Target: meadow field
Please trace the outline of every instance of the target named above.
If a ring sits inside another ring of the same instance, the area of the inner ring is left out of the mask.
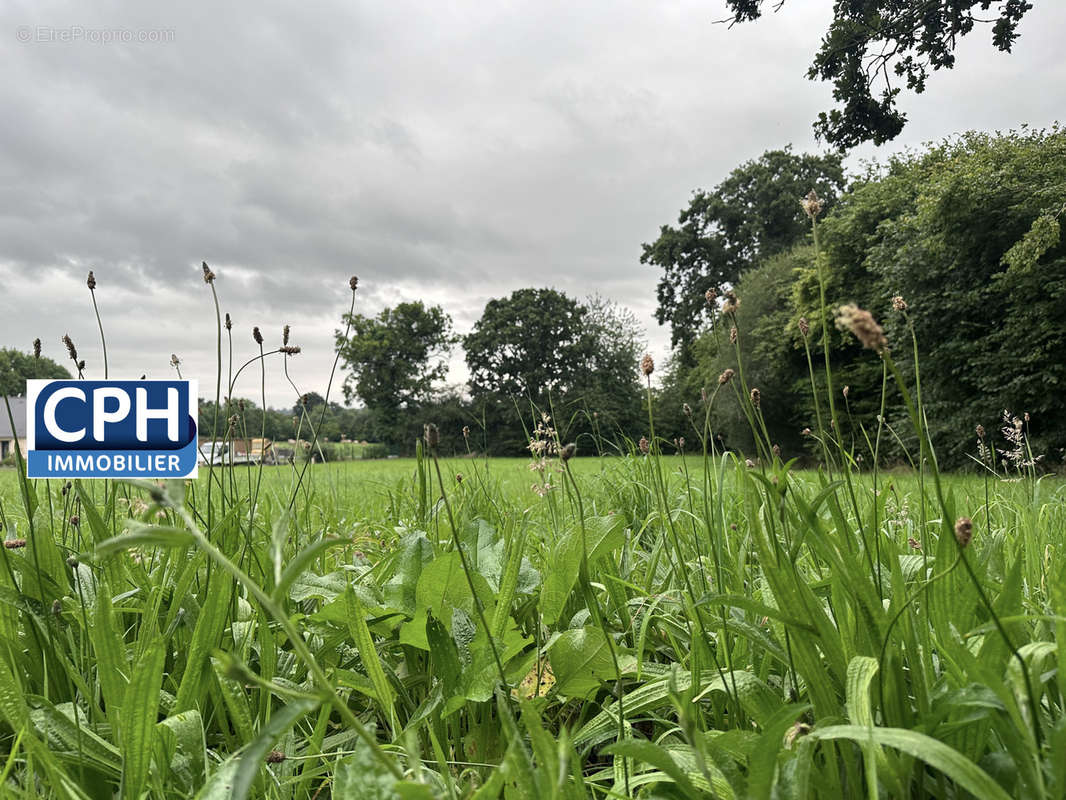
[[[428,448],[416,459],[207,470],[194,483],[25,482],[14,469],[0,473],[4,549],[0,580],[2,794],[6,797],[164,798],[697,797],[1062,797],[1066,783],[1065,677],[1058,671],[1056,643],[1066,624],[1066,584],[1062,561],[1066,524],[1064,481],[1027,472],[949,476],[916,472],[792,471],[780,459],[764,466],[714,452],[571,457],[548,446],[538,459],[435,459]]]

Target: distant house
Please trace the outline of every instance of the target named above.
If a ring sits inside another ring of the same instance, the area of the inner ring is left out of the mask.
[[[22,454],[26,453],[26,399],[20,396],[7,398],[15,426],[13,431],[7,412],[7,406],[0,401],[0,462],[9,457],[14,451],[16,439]]]

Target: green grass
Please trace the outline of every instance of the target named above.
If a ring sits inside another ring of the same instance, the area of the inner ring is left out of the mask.
[[[265,467],[255,515],[248,513],[258,470],[217,471],[213,527],[205,530],[207,470],[197,482],[158,489],[108,482],[30,484],[33,532],[15,471],[0,474],[6,536],[28,538],[26,547],[0,551],[4,787],[8,796],[230,797],[236,791],[263,797],[387,796],[610,796],[654,792],[658,796],[1062,796],[1062,683],[1056,670],[1055,638],[1065,620],[1061,558],[1066,519],[1063,482],[950,477],[942,480],[950,516],[972,516],[975,537],[965,552],[947,535],[928,478],[924,502],[912,474],[871,476],[853,473],[850,493],[815,473],[749,468],[727,455],[712,459],[649,456],[573,459],[573,485],[554,463],[554,489],[540,498],[526,460],[447,460],[440,463],[447,505],[431,459],[315,465],[295,492],[299,467]],[[981,601],[980,585],[1033,680],[1037,718],[1032,720],[1021,669]],[[957,564],[964,554],[978,584]],[[468,557],[466,575],[454,540]]]

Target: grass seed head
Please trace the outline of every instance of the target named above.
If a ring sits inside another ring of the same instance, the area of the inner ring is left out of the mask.
[[[283,346],[288,345],[289,341],[290,333],[290,327],[287,323],[283,328],[282,335],[282,342]]]
[[[708,306],[713,307],[715,303],[717,296],[717,292],[715,288],[711,288],[706,291],[704,296]]]
[[[820,199],[814,189],[811,189],[807,196],[800,201],[801,206],[809,218],[813,220],[820,215],[822,208],[822,204]]]
[[[283,752],[275,750],[271,750],[266,757],[266,763],[271,764],[281,763],[286,760],[286,756]]]
[[[62,341],[66,348],[71,359],[77,364],[78,359],[78,354],[75,346],[69,334],[64,334]]]
[[[653,373],[654,369],[654,360],[650,354],[645,354],[640,363],[640,368],[643,375],[647,377]]]
[[[432,449],[435,449],[439,444],[439,430],[436,424],[432,423],[426,423],[424,426],[424,440],[426,445]]]
[[[205,283],[210,284],[214,282],[215,278],[215,274],[208,266],[206,262],[202,262],[203,278]]]
[[[358,276],[351,276],[349,280],[349,286],[352,292],[354,292],[357,290],[358,280]]]
[[[575,442],[570,442],[561,449],[559,454],[562,461],[565,462],[569,461],[576,453],[577,446]]]
[[[973,524],[971,519],[967,517],[960,517],[955,524],[955,537],[961,548],[966,548],[969,544],[972,538],[972,534]]]
[[[225,320],[224,325],[226,330],[232,330],[232,321],[229,313],[227,312],[225,315]]]
[[[761,402],[761,391],[757,388],[752,388],[750,391],[750,397],[753,407],[757,409],[760,408]]]
[[[11,550],[14,549],[20,549],[25,547],[27,543],[25,539],[19,538],[3,541],[3,546],[7,549]]]
[[[730,289],[725,292],[725,300],[721,309],[723,314],[735,314],[739,308],[740,300],[737,296],[734,291]]]
[[[805,317],[800,317],[797,323],[798,328],[805,339],[808,337],[810,330],[810,325],[808,321]]]
[[[86,282],[87,286],[90,291],[94,291],[96,287],[96,281],[93,270],[89,270],[88,273]]]
[[[880,353],[887,349],[887,340],[884,335],[883,330],[869,311],[860,308],[854,304],[841,305],[837,310],[835,323],[839,330],[849,330],[860,342],[863,346]]]
[[[33,356],[35,360],[39,360],[41,356],[41,352],[42,346],[40,338],[35,338],[33,342]]]
[[[731,344],[736,344],[738,337],[738,331],[736,326],[732,326],[730,330],[729,338]]]
[[[646,436],[642,436],[638,443],[638,448],[642,454],[647,455],[650,451],[650,444]]]
[[[895,310],[902,313],[908,310],[908,305],[901,295],[897,295],[892,298],[892,305]]]
[[[253,338],[256,343],[261,346],[264,340],[259,328],[255,326],[252,333]]]
[[[726,368],[720,375],[718,380],[720,385],[725,385],[731,381],[735,374],[734,370],[730,368]]]

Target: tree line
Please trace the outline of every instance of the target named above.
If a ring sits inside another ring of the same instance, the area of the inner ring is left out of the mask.
[[[747,385],[757,387],[767,432],[785,457],[813,457],[813,444],[803,431],[814,427],[811,380],[821,392],[821,369],[811,371],[806,353],[822,353],[822,307],[817,278],[819,264],[827,278],[826,314],[849,302],[868,309],[878,318],[907,380],[920,388],[932,438],[943,467],[966,465],[980,443],[1002,458],[1028,458],[1061,465],[1066,442],[1066,253],[1059,230],[1066,207],[1066,133],[1056,128],[990,135],[971,133],[863,166],[858,174],[846,175],[839,154],[798,154],[785,147],[740,165],[714,188],[696,190],[674,224],[662,226],[656,239],[642,246],[641,261],[659,273],[657,320],[670,327],[673,351],[652,392],[658,431],[666,442],[692,434],[694,415],[723,372],[743,370]],[[523,453],[542,414],[549,414],[562,439],[578,441],[583,453],[626,448],[648,432],[644,386],[636,368],[645,347],[642,328],[630,311],[600,296],[578,300],[552,288],[524,288],[488,302],[472,330],[459,337],[445,309],[417,301],[398,304],[375,315],[345,315],[335,341],[345,372],[343,405],[332,399],[323,416],[321,396],[311,393],[289,410],[261,409],[251,400],[240,401],[242,424],[251,437],[263,430],[270,439],[311,438],[311,420],[320,439],[380,441],[390,453],[410,453],[427,420],[438,424],[443,452]],[[860,451],[881,414],[889,432],[879,454],[904,465],[915,451],[891,382],[883,382],[882,365],[827,319],[828,345],[835,375],[839,376],[846,438]],[[7,395],[20,393],[27,377],[69,377],[69,371],[45,356],[0,349],[0,386]],[[750,453],[753,445],[743,403],[727,391],[710,412],[721,445]],[[464,387],[445,384],[448,359],[461,346],[470,377]],[[1021,455],[1012,450],[1011,428],[1024,424],[1035,452]],[[813,188],[818,198],[817,237],[799,200]],[[201,404],[201,430],[211,430],[216,416],[211,402]]]
[[[747,384],[761,388],[761,409],[770,433],[787,457],[813,453],[812,442],[802,434],[815,420],[807,352],[822,353],[822,324],[816,257],[827,277],[827,313],[848,302],[870,310],[879,321],[910,386],[919,386],[930,432],[941,466],[970,465],[980,446],[994,450],[997,458],[1036,459],[1061,466],[1066,442],[1066,253],[1059,224],[1066,209],[1066,134],[1056,127],[994,135],[970,133],[874,164],[844,182],[836,156],[814,158],[777,150],[741,166],[712,192],[697,192],[676,226],[663,226],[658,240],[644,246],[644,261],[661,269],[659,317],[671,324],[677,346],[658,398],[665,429],[685,427],[683,408],[726,369],[745,369]],[[842,435],[861,453],[882,409],[888,430],[880,455],[904,464],[917,450],[890,380],[883,396],[882,363],[829,321],[829,349],[847,423]],[[717,431],[741,450],[751,446],[749,428],[739,403],[724,402],[711,413]],[[816,250],[810,223],[798,201],[803,182],[816,187],[822,205]],[[732,291],[739,302],[733,314],[723,314],[720,300],[708,304],[701,288]],[[1035,452],[1019,455],[1010,439],[1014,425],[1025,425]],[[819,369],[813,379],[823,393]]]
[[[623,446],[643,416],[641,388],[634,366],[644,350],[643,331],[632,312],[598,295],[579,301],[553,288],[522,288],[505,297],[491,299],[471,331],[461,338],[454,333],[451,317],[439,306],[414,301],[387,308],[375,316],[345,315],[346,330],[336,332],[337,348],[348,374],[342,386],[346,401],[362,403],[368,438],[386,443],[393,451],[409,453],[427,420],[438,424],[443,451],[519,454],[528,448],[529,432],[546,413],[563,438],[588,442],[589,450]],[[461,345],[470,377],[466,387],[444,385],[448,359],[455,347]]]

